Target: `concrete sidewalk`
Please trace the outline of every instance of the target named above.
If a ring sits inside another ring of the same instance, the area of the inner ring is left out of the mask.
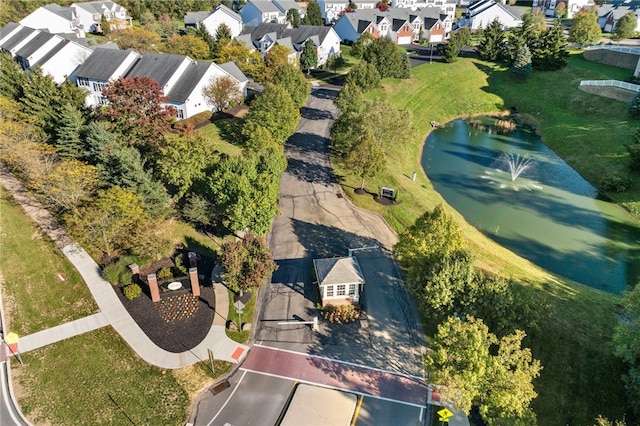
[[[91,316],[29,335],[21,337],[20,344],[21,351],[31,350],[110,324],[143,360],[158,367],[170,369],[181,368],[208,359],[208,350],[212,350],[216,359],[237,363],[247,355],[248,346],[236,343],[227,337],[224,324],[220,325],[220,320],[213,325],[204,340],[193,349],[180,353],[169,352],[160,348],[151,341],[129,314],[116,295],[110,283],[103,279],[99,266],[77,243],[70,243],[71,239],[64,229],[50,214],[26,189],[20,182],[3,167],[0,167],[0,184],[9,192],[25,211],[58,246],[84,279],[101,312]],[[220,306],[216,306],[216,315],[225,318],[228,314],[228,295],[225,287],[217,284],[215,289],[216,299],[220,301]]]

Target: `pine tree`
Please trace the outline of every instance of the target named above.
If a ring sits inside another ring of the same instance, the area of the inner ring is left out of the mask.
[[[443,49],[442,58],[446,63],[453,63],[458,60],[459,48],[459,43],[456,35],[452,33],[450,39]]]
[[[197,30],[197,35],[205,41],[209,47],[210,53],[210,57],[211,59],[215,58],[216,50],[216,45],[215,41],[204,25],[203,26],[201,22]]]
[[[529,48],[525,43],[521,48],[516,57],[510,69],[510,71],[515,78],[522,81],[527,79],[531,74],[533,69],[532,64],[531,54]]]
[[[72,158],[77,159],[83,154],[83,143],[80,137],[85,124],[83,115],[78,109],[67,103],[63,107],[61,115],[60,123],[56,131],[57,136],[56,145],[56,149],[60,157],[68,159]]]
[[[37,66],[30,74],[23,89],[24,93],[21,100],[24,111],[34,117],[39,128],[49,138],[55,137],[55,128],[59,118],[60,98],[61,100],[60,90],[51,77],[43,75],[42,71]]]
[[[302,25],[309,25],[320,26],[324,25],[324,24],[321,12],[320,7],[316,1],[312,1],[307,5],[307,10],[305,16],[302,20]]]
[[[504,43],[505,35],[504,31],[500,22],[496,19],[482,32],[482,39],[478,47],[478,54],[481,59],[489,61],[495,61],[498,59]]]
[[[16,100],[20,100],[24,93],[24,86],[26,85],[27,75],[21,68],[12,58],[10,54],[1,52],[0,57],[0,82],[0,95],[4,96],[10,99]]]
[[[307,40],[304,45],[303,50],[300,56],[300,66],[308,72],[312,68],[317,67],[318,58],[317,54],[315,50],[314,44],[312,40]]]
[[[289,22],[293,28],[298,28],[300,25],[300,17],[299,13],[297,9],[292,8],[287,11],[286,18],[288,23]]]
[[[534,69],[539,70],[557,70],[567,65],[568,61],[568,45],[563,33],[563,28],[558,19],[551,29],[548,30],[542,37],[536,50],[532,51],[532,61]]]

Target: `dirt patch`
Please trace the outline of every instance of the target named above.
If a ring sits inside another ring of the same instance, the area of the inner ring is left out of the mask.
[[[580,90],[589,93],[627,103],[630,103],[635,97],[639,93],[632,91],[615,87],[593,86],[579,86]]]

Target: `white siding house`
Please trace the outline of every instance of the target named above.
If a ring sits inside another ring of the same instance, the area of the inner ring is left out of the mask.
[[[218,28],[223,23],[228,26],[231,31],[232,38],[237,36],[242,32],[243,24],[242,17],[237,13],[223,5],[220,5],[215,8],[211,14],[204,19],[201,23],[207,30],[214,39]]]
[[[101,21],[103,16],[110,25],[111,30],[123,29],[131,25],[131,18],[127,14],[127,10],[123,7],[111,1],[91,1],[89,2],[73,3],[70,7],[75,9],[78,21],[83,27],[85,31],[94,32],[100,28]]]
[[[458,22],[458,27],[466,27],[473,31],[485,28],[495,20],[499,21],[503,28],[507,29],[516,27],[522,24],[521,16],[517,10],[504,5],[494,0],[482,0],[469,6],[466,12]]]
[[[560,4],[563,4],[566,9],[567,14],[567,18],[572,19],[581,10],[595,6],[594,0],[533,0],[532,7],[534,11],[538,9],[547,16],[555,16],[560,15],[560,11],[556,11],[556,7]]]
[[[56,4],[48,4],[37,9],[20,21],[23,26],[38,29],[44,29],[51,33],[58,34],[65,34],[74,33],[79,37],[84,37],[86,29],[79,22],[75,9],[71,7],[62,7]]]
[[[40,66],[44,73],[51,76],[57,84],[61,84],[68,76],[74,83],[73,74],[84,62],[91,54],[92,50],[71,40],[66,40],[57,46],[34,65]]]
[[[264,0],[249,0],[242,8],[239,13],[243,21],[244,25],[255,26],[259,25],[261,23],[282,23],[286,22],[286,14],[284,13],[270,1]]]

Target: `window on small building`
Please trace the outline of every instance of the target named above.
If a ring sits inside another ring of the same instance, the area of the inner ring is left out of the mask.
[[[346,294],[346,285],[344,284],[338,284],[337,286],[337,290],[336,295],[339,296],[345,296]]]
[[[354,282],[353,284],[349,284],[348,296],[354,296],[356,293],[356,285]]]
[[[332,285],[328,285],[330,286],[326,286],[326,297],[333,297],[334,293],[334,286]]]

